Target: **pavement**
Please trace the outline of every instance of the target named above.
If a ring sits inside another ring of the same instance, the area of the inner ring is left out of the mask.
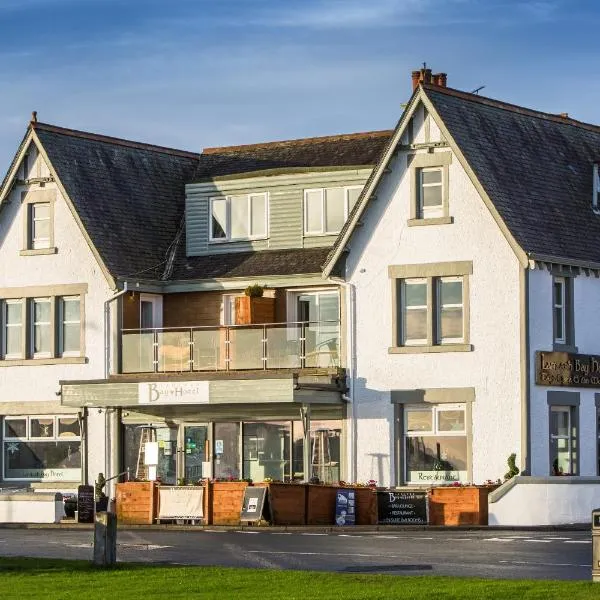
[[[118,529],[118,561],[173,565],[222,566],[323,571],[353,573],[383,573],[399,575],[444,575],[510,579],[591,579],[591,531],[563,528],[559,530],[437,529],[402,529],[378,531],[373,529],[352,530],[304,528],[293,531],[282,528],[194,528],[176,529],[137,528]],[[72,559],[92,559],[93,533],[89,527],[74,525],[70,527],[18,528],[0,528],[0,556],[23,556]]]

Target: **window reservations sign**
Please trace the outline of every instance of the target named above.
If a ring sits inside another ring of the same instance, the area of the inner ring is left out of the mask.
[[[406,483],[411,484],[445,484],[457,482],[466,481],[467,477],[467,471],[435,470],[428,471],[426,470],[409,470],[407,473],[407,478]]]
[[[536,356],[536,384],[543,386],[560,386],[577,387],[600,388],[600,355],[574,354],[563,352],[551,352],[537,351]]]

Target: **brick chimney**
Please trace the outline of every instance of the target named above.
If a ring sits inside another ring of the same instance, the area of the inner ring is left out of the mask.
[[[432,74],[432,70],[425,66],[419,70],[412,72],[412,87],[413,91],[417,88],[420,83],[424,83],[436,85],[442,87],[447,87],[447,73],[442,73]]]

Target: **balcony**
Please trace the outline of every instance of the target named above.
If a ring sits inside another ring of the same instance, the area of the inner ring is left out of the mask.
[[[340,321],[320,322],[302,322],[220,327],[198,327],[142,329],[125,329],[121,331],[122,348],[120,374],[140,373],[166,373],[282,369],[325,368],[340,367]]]

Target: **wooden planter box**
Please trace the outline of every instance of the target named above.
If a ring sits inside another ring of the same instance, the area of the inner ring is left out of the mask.
[[[440,487],[432,488],[429,493],[429,524],[436,525],[456,526],[461,525],[488,525],[488,495],[498,486],[476,486],[458,487]]]
[[[377,493],[375,489],[369,488],[357,488],[353,488],[356,493],[356,525],[376,525],[378,516],[377,513]]]
[[[253,297],[243,296],[235,299],[236,307],[236,325],[245,325],[271,323],[275,322],[275,298],[265,297]]]
[[[306,505],[306,525],[333,525],[335,521],[336,500],[337,486],[317,485],[310,484],[306,486],[307,490]]]
[[[217,525],[239,525],[244,495],[244,491],[248,484],[247,482],[215,482],[210,484],[212,505],[212,516],[211,523]]]
[[[283,483],[259,483],[258,486],[264,486],[268,487],[268,499],[272,525],[306,525],[306,506],[307,486],[303,484]]]
[[[153,524],[156,514],[158,503],[157,483],[153,482],[127,482],[116,484],[116,504],[117,518],[118,522],[126,524]]]

